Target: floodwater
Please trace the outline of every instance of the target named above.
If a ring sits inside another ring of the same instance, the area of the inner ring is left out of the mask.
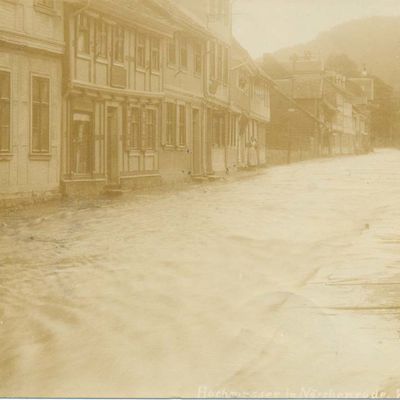
[[[318,160],[267,169],[252,178],[194,186],[175,192],[138,194],[114,200],[92,200],[41,208],[35,211],[1,216],[0,225],[0,396],[233,396],[327,396],[395,395],[400,393],[400,151],[381,150],[369,155]]]

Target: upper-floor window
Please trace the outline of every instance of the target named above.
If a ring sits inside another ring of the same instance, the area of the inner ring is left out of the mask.
[[[227,47],[224,48],[223,61],[223,80],[224,84],[228,84],[229,74],[229,55],[228,51],[229,51]]]
[[[10,122],[11,118],[10,113],[10,73],[5,71],[0,71],[0,152],[6,152],[10,151]]]
[[[80,14],[78,17],[78,50],[80,53],[89,54],[90,52],[90,33],[89,18],[88,16],[84,14]]]
[[[114,29],[113,42],[113,49],[114,61],[116,61],[122,63],[124,62],[124,54],[125,32],[122,27],[117,27]]]
[[[167,103],[167,108],[166,129],[166,144],[169,145],[175,145],[176,139],[176,104],[172,103]]]
[[[146,39],[145,35],[139,33],[137,34],[136,53],[136,62],[137,66],[141,68],[145,68],[145,55],[146,43]]]
[[[202,58],[201,45],[197,43],[194,43],[194,73],[200,75],[202,70]]]
[[[171,65],[175,65],[176,63],[176,44],[175,37],[171,39],[169,39],[168,44],[168,64]]]
[[[151,42],[151,67],[153,71],[159,71],[160,67],[160,40],[152,37]]]
[[[180,66],[185,69],[187,69],[188,65],[188,56],[187,41],[185,38],[181,38],[179,42],[180,42]]]
[[[247,73],[242,69],[240,69],[238,75],[238,87],[242,90],[247,90],[248,86],[248,81],[249,79]]]
[[[96,54],[97,56],[103,58],[107,58],[108,54],[108,28],[107,24],[103,21],[101,20],[97,20],[99,21],[96,21]]]
[[[218,51],[217,56],[217,79],[220,81],[222,81],[223,68],[223,48],[221,44],[219,44],[217,48]]]
[[[47,153],[50,151],[49,142],[49,117],[49,79],[40,77],[32,77],[32,153]]]
[[[216,44],[215,42],[211,42],[210,45],[210,77],[211,79],[215,79],[215,75],[216,59]]]
[[[179,105],[179,140],[178,142],[179,146],[185,146],[186,144],[186,109],[185,105]]]

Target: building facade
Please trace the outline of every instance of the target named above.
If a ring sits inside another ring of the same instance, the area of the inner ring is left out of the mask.
[[[31,199],[37,197],[57,195],[59,191],[60,173],[61,117],[62,113],[62,58],[64,51],[63,18],[63,6],[61,2],[50,0],[0,0],[0,173],[0,202],[18,198]]]

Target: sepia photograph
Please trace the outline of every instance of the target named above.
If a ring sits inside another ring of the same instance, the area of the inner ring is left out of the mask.
[[[282,399],[351,398],[400,398],[400,0],[0,0],[0,398],[114,398]]]

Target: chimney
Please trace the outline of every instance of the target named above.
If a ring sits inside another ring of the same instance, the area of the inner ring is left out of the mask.
[[[368,72],[366,66],[366,64],[363,64],[362,76],[365,77],[369,76],[368,75]]]

